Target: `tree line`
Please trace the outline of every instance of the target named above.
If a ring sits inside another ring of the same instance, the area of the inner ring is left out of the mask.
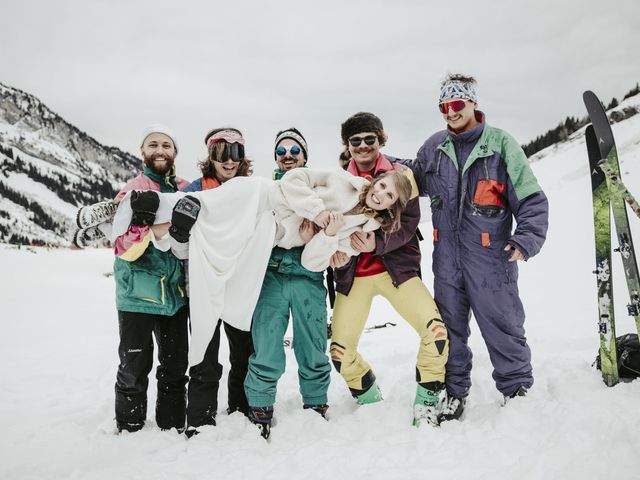
[[[568,116],[564,121],[559,123],[556,127],[538,136],[532,141],[522,146],[526,155],[530,156],[547,147],[567,139],[573,133],[591,122],[588,116],[582,118],[572,117]],[[638,113],[638,109],[628,107],[619,112],[613,112],[610,119],[615,123],[630,117]],[[622,100],[624,100],[640,93],[640,84],[637,83],[635,87],[625,94]],[[607,110],[617,107],[619,103],[617,99],[613,98],[605,108]]]

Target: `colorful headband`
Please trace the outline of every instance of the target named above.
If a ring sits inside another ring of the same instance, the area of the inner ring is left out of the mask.
[[[211,136],[208,140],[207,145],[210,146],[214,144],[219,141],[225,141],[230,144],[233,143],[237,143],[241,145],[245,145],[245,141],[240,133],[234,130],[221,130]]]
[[[473,84],[459,81],[460,80],[447,80],[441,88],[440,97],[440,103],[448,99],[468,99],[475,103],[478,103],[477,95]]]

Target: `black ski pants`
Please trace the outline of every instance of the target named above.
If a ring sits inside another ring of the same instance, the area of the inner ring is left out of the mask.
[[[214,334],[207,348],[202,362],[190,368],[189,377],[187,415],[187,422],[188,426],[214,425],[218,404],[217,396],[223,369],[218,360],[220,341],[220,326],[224,323],[224,329],[228,339],[229,347],[230,372],[228,378],[228,413],[239,411],[247,415],[249,408],[243,384],[248,370],[248,360],[253,352],[252,334],[238,329],[219,319]]]
[[[143,427],[147,412],[147,399],[148,377],[153,365],[154,335],[158,348],[159,365],[156,371],[157,386],[156,419],[157,425],[162,429],[176,428],[180,430],[185,426],[186,391],[188,360],[188,307],[184,306],[172,316],[118,311],[120,342],[118,350],[120,360],[115,388],[115,411],[118,430],[136,431]]]

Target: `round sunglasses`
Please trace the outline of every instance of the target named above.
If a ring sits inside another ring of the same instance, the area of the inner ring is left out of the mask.
[[[275,149],[275,153],[276,155],[281,157],[285,156],[288,151],[292,156],[296,156],[300,154],[302,150],[301,149],[301,148],[296,145],[292,145],[289,147],[280,146]]]

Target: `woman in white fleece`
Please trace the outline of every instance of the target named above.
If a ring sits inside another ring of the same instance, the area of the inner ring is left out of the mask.
[[[360,253],[351,247],[350,235],[356,231],[370,232],[380,228],[387,233],[391,233],[399,228],[401,212],[411,195],[411,183],[402,170],[388,172],[370,180],[352,175],[340,169],[324,171],[300,168],[288,172],[279,182],[276,188],[270,192],[269,200],[275,214],[277,225],[275,244],[286,249],[306,244],[301,259],[303,267],[311,271],[324,271],[329,265],[332,257],[337,251],[352,257]],[[303,225],[310,221],[315,224],[315,235],[310,239],[304,239],[300,234]]]
[[[252,312],[258,297],[271,250],[274,245],[286,248],[305,245],[301,260],[304,267],[312,271],[322,271],[329,266],[331,259],[358,255],[351,247],[349,235],[356,231],[371,231],[380,228],[389,234],[399,227],[401,212],[411,195],[411,183],[401,170],[386,173],[370,181],[338,169],[327,171],[299,168],[290,171],[277,182],[258,177],[241,177],[218,188],[189,194],[200,203],[188,243],[176,248],[176,242],[167,234],[165,249],[172,248],[182,258],[189,257],[190,311],[192,333],[189,354],[190,366],[199,364],[212,337],[217,322],[210,319],[223,318],[236,328],[249,331]],[[175,202],[193,201],[183,193],[161,194],[156,223],[170,222]],[[130,224],[131,210],[126,196],[119,206],[115,217],[112,235],[117,235]],[[232,209],[222,207],[233,205]]]

